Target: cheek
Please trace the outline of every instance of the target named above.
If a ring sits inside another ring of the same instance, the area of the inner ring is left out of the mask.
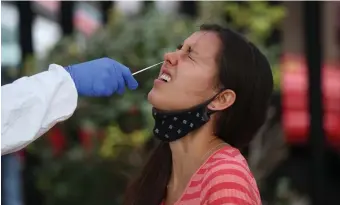
[[[212,96],[214,85],[214,78],[212,73],[202,72],[202,70],[198,70],[194,72],[196,70],[187,70],[182,72],[178,72],[176,80],[174,82],[167,85],[165,84],[161,86],[156,86],[149,92],[148,97],[149,102],[154,106],[160,109],[167,110],[177,110],[186,109],[203,102],[207,100]]]
[[[187,75],[189,76],[183,76],[183,85],[181,85],[182,89],[185,92],[182,94],[188,95],[194,97],[194,96],[203,97],[210,96],[214,86],[213,81],[213,76],[212,76],[208,74],[196,73],[198,74]]]

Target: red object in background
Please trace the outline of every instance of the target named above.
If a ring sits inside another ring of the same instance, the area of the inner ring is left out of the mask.
[[[89,152],[92,148],[92,136],[93,132],[89,129],[84,126],[85,127],[80,128],[79,133],[79,139],[81,144],[85,151]]]
[[[131,107],[128,111],[129,114],[134,115],[138,114],[139,112],[139,110],[137,106],[131,106]]]
[[[75,26],[75,27],[85,34],[85,35],[89,37],[94,34],[94,32],[100,28],[101,26],[100,22],[99,22],[93,18],[87,13],[83,10],[77,10],[74,15],[73,22]]]
[[[287,142],[291,144],[306,144],[309,136],[309,125],[310,121],[309,116],[308,76],[308,71],[304,57],[287,54],[282,59],[282,70],[281,75],[283,120],[283,126]],[[335,147],[340,148],[340,67],[336,65],[332,66],[327,65],[322,68],[322,88],[324,115],[323,120],[325,135],[330,145]]]
[[[54,156],[60,156],[62,153],[65,147],[66,143],[65,137],[63,134],[61,129],[57,126],[55,126],[47,133],[49,141],[50,141],[52,148],[52,150],[54,154]]]

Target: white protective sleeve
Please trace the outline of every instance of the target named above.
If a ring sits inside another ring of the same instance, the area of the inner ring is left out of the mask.
[[[77,106],[78,94],[74,83],[68,72],[61,66],[52,63],[47,71],[28,77],[23,77],[10,84],[5,85],[1,87],[1,155],[7,154],[18,151],[34,141],[45,133],[57,123],[66,120],[72,116]]]

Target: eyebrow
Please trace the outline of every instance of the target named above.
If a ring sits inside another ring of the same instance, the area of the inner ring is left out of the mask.
[[[190,44],[189,46],[190,48],[192,53],[198,54],[199,53],[195,50],[193,48]],[[181,50],[180,49],[181,47],[182,49],[183,45],[184,44],[179,44],[177,47],[177,49]]]

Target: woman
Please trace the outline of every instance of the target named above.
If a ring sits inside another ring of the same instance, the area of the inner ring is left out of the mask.
[[[165,54],[165,62],[160,72],[159,78],[155,80],[154,85],[148,96],[148,100],[153,106],[153,116],[155,120],[154,135],[162,141],[150,158],[140,176],[132,184],[127,191],[124,204],[129,205],[139,205],[206,204],[213,205],[218,204],[257,205],[262,204],[256,182],[249,169],[246,161],[240,153],[238,149],[248,144],[259,127],[264,123],[266,111],[271,95],[273,87],[273,80],[270,66],[264,55],[252,44],[235,32],[217,25],[202,25],[200,30],[187,38],[177,51]]]

